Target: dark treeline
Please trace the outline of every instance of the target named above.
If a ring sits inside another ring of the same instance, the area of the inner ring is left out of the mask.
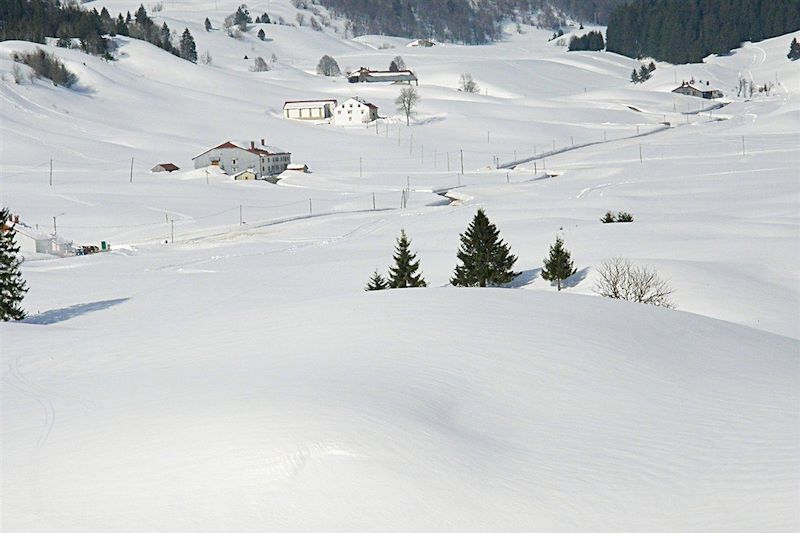
[[[529,23],[532,14],[542,10],[545,15],[545,25],[554,29],[562,20],[553,14],[553,8],[581,21],[604,23],[615,5],[627,0],[414,0],[317,0],[335,15],[347,18],[355,35],[377,34],[434,39],[445,42],[457,42],[469,44],[483,44],[500,38],[502,34],[501,23],[507,20],[521,20]]]
[[[725,53],[737,47],[744,41],[756,41],[780,35],[800,29],[800,10],[797,0],[636,0],[630,4],[620,6],[612,13],[607,30],[607,50],[636,58],[649,57],[678,64],[701,61],[703,57],[713,53]]]
[[[602,33],[598,31],[591,31],[581,37],[573,36],[569,44],[569,51],[596,51],[603,50],[605,45]]]
[[[0,40],[23,40],[33,42],[44,43],[47,37],[58,38],[57,46],[72,47],[72,39],[79,39],[81,49],[88,53],[103,56],[110,59],[113,43],[103,35],[114,36],[120,34],[144,40],[185,59],[192,60],[191,54],[184,53],[188,48],[187,37],[183,35],[179,46],[173,46],[172,33],[165,23],[160,26],[156,25],[141,5],[133,17],[129,11],[124,17],[121,13],[113,18],[104,6],[98,13],[97,9],[87,10],[70,3],[62,3],[57,0],[0,0]]]

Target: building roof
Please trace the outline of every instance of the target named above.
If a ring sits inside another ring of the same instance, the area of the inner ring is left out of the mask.
[[[162,164],[158,164],[153,168],[157,167],[161,167],[166,171],[174,171],[179,170],[179,167],[172,163],[160,163]]]
[[[295,109],[306,108],[315,105],[322,106],[333,103],[334,107],[337,103],[337,100],[333,99],[323,99],[319,100],[304,100],[286,101],[284,104],[283,109]]]
[[[255,175],[255,171],[252,169],[249,168],[235,173],[231,176],[236,177],[247,173]]]
[[[347,102],[351,100],[353,100],[361,104],[366,106],[377,110],[378,108],[377,106],[371,103],[367,102],[363,99],[357,96],[353,97],[352,97],[347,100],[343,101],[341,105],[343,105]]]
[[[258,155],[290,155],[289,153],[277,147],[258,143],[254,141],[227,141],[219,145],[208,149],[193,157],[193,160],[213,150],[224,149],[240,149]]]
[[[372,70],[362,66],[360,69],[352,73],[350,77],[353,78],[359,78],[363,77],[365,81],[404,81],[417,80],[417,78],[411,70],[385,71],[379,70]]]

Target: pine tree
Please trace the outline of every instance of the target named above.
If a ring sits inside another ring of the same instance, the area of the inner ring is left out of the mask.
[[[639,74],[639,78],[642,83],[650,79],[651,75],[649,70],[648,70],[647,66],[643,65],[640,67]]]
[[[790,45],[790,49],[787,55],[788,58],[793,61],[800,59],[800,43],[798,43],[797,39],[794,37]]]
[[[389,285],[387,281],[376,269],[365,288],[365,291],[383,290],[389,288]]]
[[[398,237],[394,256],[395,266],[390,268],[389,284],[390,288],[424,287],[428,285],[421,274],[415,274],[419,268],[419,260],[416,260],[416,255],[410,252],[410,242],[404,230],[401,230],[400,238]]]
[[[137,24],[144,26],[152,22],[147,13],[145,8],[144,8],[143,4],[140,4],[140,7],[136,10],[135,15],[135,19]]]
[[[483,287],[508,283],[519,274],[511,270],[517,258],[510,253],[510,246],[503,242],[495,225],[490,222],[483,210],[479,209],[465,232],[460,235],[461,245],[457,255],[462,264],[457,266],[453,277],[450,281],[452,285],[470,287],[478,286]]]
[[[8,208],[3,208],[0,213],[0,320],[4,321],[24,319],[26,315],[25,311],[19,306],[27,289],[19,271],[21,260],[19,256],[19,247],[15,241],[16,233],[10,219],[10,214]]]
[[[631,75],[631,83],[635,83],[633,84],[640,83],[642,80],[640,78],[638,71],[634,68]]]
[[[257,36],[260,40],[264,41],[267,38],[263,29],[259,29]]]
[[[571,258],[571,254],[563,247],[563,240],[558,236],[555,243],[550,248],[550,252],[549,257],[544,260],[544,266],[542,270],[542,277],[548,281],[556,281],[559,292],[561,289],[561,281],[565,280],[577,272],[573,265]]]
[[[161,43],[161,47],[169,52],[172,48],[171,35],[170,29],[165,21],[162,26],[160,31]]]
[[[209,19],[207,17],[204,22],[205,28],[205,29],[208,33],[212,28],[212,25]]]
[[[197,63],[197,55],[195,42],[187,27],[182,35],[180,43],[180,57],[189,61]]]

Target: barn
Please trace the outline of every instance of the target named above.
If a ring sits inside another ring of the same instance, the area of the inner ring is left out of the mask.
[[[337,100],[333,99],[326,100],[302,100],[286,101],[283,106],[284,118],[298,120],[323,120],[333,117],[333,110],[337,104]]]

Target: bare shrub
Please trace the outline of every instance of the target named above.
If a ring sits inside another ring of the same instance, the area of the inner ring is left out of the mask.
[[[642,303],[667,308],[673,308],[674,304],[669,297],[673,291],[667,282],[659,277],[654,268],[647,266],[635,266],[626,258],[613,258],[600,266],[597,270],[600,277],[593,289],[595,293],[605,297]]]
[[[322,25],[319,22],[314,16],[310,17],[310,24],[311,26],[314,31],[323,31]]]
[[[22,69],[18,63],[14,63],[11,70],[11,73],[15,84],[20,84],[24,78],[24,74]]]
[[[464,92],[473,93],[480,93],[480,88],[469,73],[461,74],[459,82],[459,89]]]
[[[267,62],[263,58],[259,56],[254,60],[254,64],[250,71],[257,72],[263,72],[271,70]]]
[[[297,13],[296,16],[296,20],[298,24],[298,26],[303,26],[305,21],[305,15],[302,13]]]
[[[207,51],[205,51],[199,58],[201,63],[207,65],[211,65],[212,63],[212,58],[211,54]]]
[[[35,76],[46,78],[52,81],[55,86],[61,86],[70,87],[77,82],[77,76],[68,70],[62,62],[55,56],[37,47],[37,50],[32,52],[15,53],[11,56],[15,62],[23,63],[31,67]]]

